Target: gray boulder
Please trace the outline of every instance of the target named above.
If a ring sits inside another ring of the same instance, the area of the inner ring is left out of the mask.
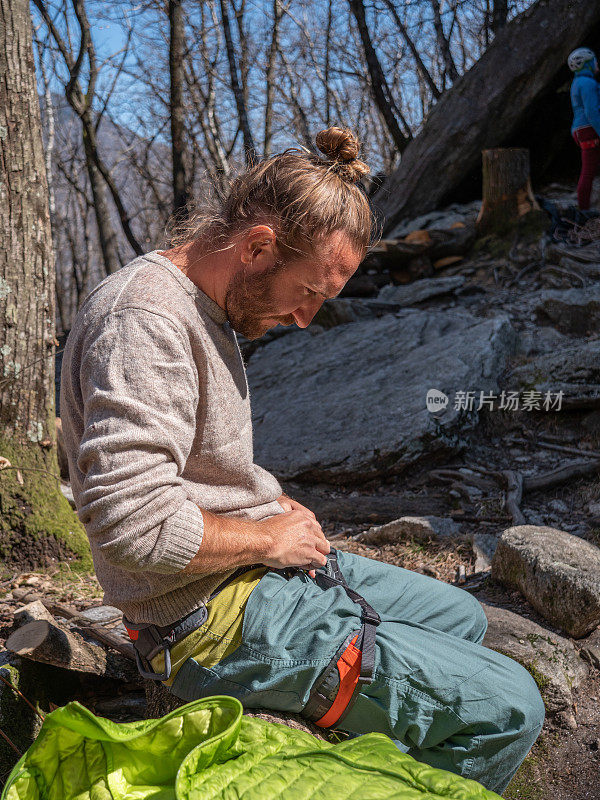
[[[492,577],[506,585],[518,589],[537,611],[552,624],[560,628],[574,638],[582,637],[594,630],[600,623],[600,549],[593,544],[560,530],[544,526],[522,525],[511,527],[503,532],[492,560]]]
[[[510,657],[522,664],[531,673],[537,684],[548,712],[560,712],[571,708],[573,704],[572,689],[578,687],[588,674],[588,668],[570,641],[511,611],[493,606],[482,605],[488,621],[488,627],[483,643],[487,647]]]
[[[370,527],[360,538],[363,541],[379,545],[400,542],[408,538],[423,539],[434,539],[460,536],[461,530],[459,524],[450,518],[432,516],[420,517],[404,516],[383,525]]]
[[[516,335],[506,315],[483,320],[457,310],[436,313],[407,309],[392,315],[335,327],[313,337],[299,330],[256,351],[247,368],[253,411],[256,462],[283,478],[356,479],[401,471],[426,455],[455,453],[464,446],[459,433],[477,422],[477,400],[472,409],[454,408],[455,391],[473,391],[478,401],[480,391],[488,392],[497,389],[496,378],[516,344]],[[444,393],[449,398],[444,412],[428,412],[425,399],[430,388]]]
[[[401,223],[390,232],[389,238],[401,238],[416,230],[435,228],[440,229],[449,229],[457,223],[463,223],[474,222],[476,218],[482,201],[476,200],[463,204],[452,204],[443,209],[430,212],[408,221]]]
[[[379,300],[398,304],[403,307],[407,307],[436,296],[452,293],[465,284],[465,276],[458,275],[444,277],[418,280],[408,284],[402,285],[389,284],[381,288],[378,295]]]
[[[600,629],[597,629],[587,637],[579,642],[581,655],[598,670],[600,670]]]
[[[600,286],[593,285],[583,288],[574,288],[566,290],[546,290],[542,292],[540,302],[536,308],[538,322],[551,324],[564,333],[583,336],[597,331],[600,323]]]
[[[545,353],[528,362],[514,368],[504,376],[501,382],[501,388],[515,391],[529,389],[540,392],[543,398],[550,391],[553,407],[558,393],[562,391],[561,408],[587,408],[600,398],[600,340],[579,342],[561,347],[557,346],[554,351]]]

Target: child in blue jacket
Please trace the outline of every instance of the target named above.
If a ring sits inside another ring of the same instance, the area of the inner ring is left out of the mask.
[[[600,163],[600,86],[594,77],[600,72],[596,56],[592,50],[583,47],[575,50],[568,56],[568,66],[575,73],[570,92],[574,117],[571,132],[581,151],[582,165],[577,189],[578,205],[581,210],[589,210],[592,185]]]

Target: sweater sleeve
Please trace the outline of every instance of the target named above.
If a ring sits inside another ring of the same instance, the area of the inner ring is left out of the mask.
[[[593,79],[582,81],[581,92],[582,101],[589,124],[593,126],[598,136],[600,136],[600,85]]]
[[[134,572],[176,573],[185,567],[198,550],[202,540],[203,518],[199,507],[187,498],[181,477],[194,439],[199,392],[198,375],[185,332],[174,322],[159,314],[139,308],[125,308],[108,314],[99,333],[86,345],[81,363],[80,382],[84,407],[84,431],[77,457],[78,465],[84,476],[78,514],[88,533],[109,563]]]

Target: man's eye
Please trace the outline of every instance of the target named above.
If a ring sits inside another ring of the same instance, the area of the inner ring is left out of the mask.
[[[305,292],[311,295],[316,295],[319,293],[309,287],[305,287]]]

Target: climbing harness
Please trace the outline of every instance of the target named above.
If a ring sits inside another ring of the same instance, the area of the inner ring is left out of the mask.
[[[372,683],[374,675],[376,630],[381,620],[374,608],[357,592],[349,587],[340,569],[335,548],[331,548],[326,565],[315,571],[315,582],[324,591],[340,586],[349,598],[361,608],[361,627],[348,635],[311,688],[308,701],[300,714],[322,728],[333,727],[342,721],[356,700],[361,686]],[[179,641],[202,625],[208,617],[208,609],[204,604],[176,622],[164,627],[148,623],[133,623],[124,617],[123,622],[135,649],[137,667],[143,678],[158,681],[168,680],[171,674],[171,648]],[[229,583],[241,574],[260,565],[254,564],[239,568],[224,580],[210,596],[210,601]],[[158,673],[153,670],[150,662],[159,652],[164,652],[164,673]],[[270,569],[288,579],[305,572],[299,568]]]
[[[208,617],[208,609],[204,603],[198,608],[179,620],[166,626],[160,626],[149,623],[134,623],[123,617],[123,623],[134,646],[137,668],[142,678],[159,681],[169,680],[171,673],[171,648],[189,634],[201,626]],[[208,599],[210,601],[233,580],[242,574],[261,565],[253,564],[238,568],[222,582],[212,593]],[[157,673],[153,670],[150,662],[160,651],[164,652],[164,660],[165,668],[163,673]]]
[[[325,568],[316,571],[315,580],[318,586],[324,590],[339,586],[343,588],[349,598],[361,607],[361,628],[348,636],[315,682],[311,690],[308,702],[300,713],[319,727],[328,728],[339,724],[350,710],[354,703],[362,686],[372,683],[374,675],[376,630],[381,620],[379,615],[361,595],[349,587],[340,569],[335,548],[331,548]]]

